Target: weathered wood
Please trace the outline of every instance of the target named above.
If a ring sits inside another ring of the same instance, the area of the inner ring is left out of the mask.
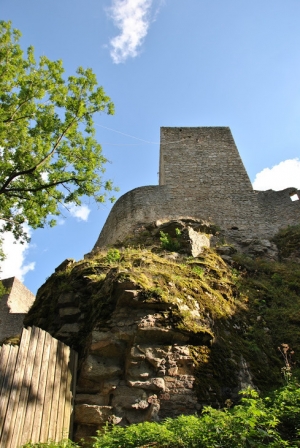
[[[11,444],[12,434],[13,434],[15,422],[19,401],[21,386],[25,369],[31,329],[28,330],[24,329],[22,335],[18,352],[11,390],[6,416],[4,427],[1,439],[1,443],[6,447],[9,448]]]
[[[43,353],[45,336],[45,332],[40,329],[38,329],[36,337],[36,346],[35,355],[33,360],[32,379],[28,399],[27,405],[22,434],[20,440],[22,445],[32,440],[32,432],[34,421],[35,409],[37,400],[42,358]]]
[[[56,431],[55,440],[61,440],[63,437],[64,412],[65,407],[67,387],[68,371],[68,365],[70,354],[70,348],[65,345],[63,346],[62,355],[61,380],[60,383],[59,399],[58,406]]]
[[[64,344],[51,337],[51,335],[40,329],[34,327],[23,330],[20,347],[5,345],[0,348],[0,448],[16,448],[30,441],[34,443],[45,442],[49,440],[58,441],[69,436],[72,432],[72,413],[75,390],[77,363],[77,353],[72,350]]]
[[[36,442],[40,441],[40,433],[42,424],[43,412],[45,405],[45,401],[47,378],[47,374],[49,366],[51,347],[52,336],[49,333],[45,332],[45,338],[43,354],[39,383],[38,394],[35,411],[34,421],[33,426],[31,438],[32,442]]]
[[[2,386],[4,381],[6,368],[10,350],[10,346],[8,345],[4,345],[3,347],[2,345],[0,360],[0,395],[2,392]]]
[[[74,418],[74,410],[75,398],[76,390],[77,378],[78,358],[78,353],[72,350],[72,370],[73,374],[72,379],[72,389],[71,406],[70,425],[69,424],[70,429],[69,433],[69,437],[71,440],[73,436]]]
[[[57,352],[58,340],[52,338],[50,352],[50,357],[49,366],[47,374],[47,379],[46,383],[45,396],[42,421],[40,435],[40,442],[47,442],[49,438],[48,435],[49,431],[51,408],[53,393],[55,374],[56,360]]]
[[[1,398],[0,405],[0,434],[2,439],[3,430],[9,399],[15,366],[17,357],[18,347],[10,346],[9,355],[5,372],[4,380],[2,386]],[[7,448],[1,442],[0,444],[0,448]]]
[[[64,344],[59,340],[57,350],[56,365],[54,382],[52,402],[49,431],[48,436],[50,440],[55,440],[56,434],[57,417],[59,398],[60,385],[62,369],[63,353],[63,348]]]
[[[63,424],[63,438],[72,438],[72,430],[73,426],[72,413],[74,397],[75,392],[73,383],[76,383],[77,360],[77,354],[74,350],[70,350],[67,375],[66,398],[64,413]]]
[[[28,398],[29,393],[32,380],[32,376],[33,366],[36,348],[37,342],[37,338],[38,330],[36,327],[32,327],[31,335],[29,343],[29,346],[26,363],[26,367],[23,378],[21,389],[18,409],[16,419],[16,423],[12,439],[12,446],[16,447],[20,445],[20,441],[24,427],[24,421],[26,413]]]

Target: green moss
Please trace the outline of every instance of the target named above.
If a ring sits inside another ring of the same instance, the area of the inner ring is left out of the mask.
[[[19,334],[17,335],[11,336],[7,338],[5,338],[2,342],[1,340],[0,346],[2,346],[4,344],[10,345],[19,346],[20,344],[21,335]]]
[[[138,291],[138,300],[144,303],[162,303],[161,323],[188,336],[190,348],[196,367],[196,389],[201,403],[223,404],[233,390],[237,389],[242,358],[248,363],[254,382],[262,392],[279,385],[282,380],[280,370],[283,364],[277,349],[283,342],[288,343],[298,355],[300,351],[300,265],[295,263],[279,263],[262,260],[253,260],[239,254],[234,256],[234,266],[229,266],[212,250],[208,249],[196,259],[182,255],[172,261],[156,245],[149,247],[129,247],[118,250],[118,257],[108,257],[108,251],[98,252],[94,257],[71,265],[67,270],[52,275],[38,292],[37,299],[26,319],[26,325],[36,324],[44,319],[43,328],[53,333],[61,327],[58,302],[60,295],[72,294],[73,305],[79,308],[84,317],[79,333],[67,342],[84,355],[91,328],[103,328],[115,308],[120,292],[130,288]]]

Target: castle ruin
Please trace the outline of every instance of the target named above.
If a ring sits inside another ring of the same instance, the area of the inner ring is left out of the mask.
[[[146,223],[188,217],[199,219],[218,226],[230,237],[241,236],[263,239],[269,239],[282,227],[298,224],[300,220],[300,200],[292,201],[291,196],[300,197],[300,191],[292,187],[279,191],[254,191],[230,131],[229,127],[161,127],[159,186],[146,186],[133,189],[120,197],[112,209],[95,245],[93,250],[119,242],[139,225]]]

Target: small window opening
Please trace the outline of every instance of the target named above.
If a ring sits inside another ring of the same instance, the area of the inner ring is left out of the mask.
[[[295,192],[291,193],[290,192],[290,197],[291,201],[295,201],[299,200],[299,197],[297,193]]]
[[[114,397],[114,394],[110,394],[109,397],[109,404],[107,405],[111,406],[112,405],[112,401]]]

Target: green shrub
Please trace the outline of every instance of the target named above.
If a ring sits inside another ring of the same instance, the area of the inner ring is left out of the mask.
[[[111,248],[113,249],[109,249],[106,256],[106,261],[110,264],[118,262],[120,259],[121,255],[119,250],[115,248]]]
[[[241,403],[231,408],[218,410],[208,407],[204,408],[200,417],[196,416],[183,416],[173,419],[169,418],[160,424],[147,422],[127,427],[113,427],[109,432],[108,427],[104,434],[99,434],[92,445],[93,448],[114,448],[141,447],[145,448],[150,446],[176,448],[252,448],[266,447],[279,448],[300,446],[299,432],[300,424],[300,391],[299,386],[293,383],[279,390],[270,397],[260,398],[255,390],[251,389],[242,392]]]
[[[169,234],[165,233],[162,231],[160,231],[160,240],[162,249],[167,250],[173,252],[179,250],[180,246],[179,238],[181,234],[180,230],[178,229],[176,229],[176,239],[172,238]]]
[[[240,403],[234,407],[230,407],[231,403],[227,403],[227,408],[219,410],[209,407],[205,407],[200,415],[185,416],[183,415],[173,419],[168,417],[163,423],[146,422],[125,427],[114,426],[110,427],[107,425],[104,432],[98,433],[93,442],[84,445],[90,448],[145,448],[149,447],[164,448],[258,448],[266,447],[275,448],[282,448],[286,447],[295,448],[300,446],[300,389],[298,384],[291,381],[288,385],[276,391],[268,397],[260,398],[257,392],[250,388],[240,393],[242,397]],[[73,442],[67,440],[60,442],[38,443],[28,443],[22,448],[80,448]]]

